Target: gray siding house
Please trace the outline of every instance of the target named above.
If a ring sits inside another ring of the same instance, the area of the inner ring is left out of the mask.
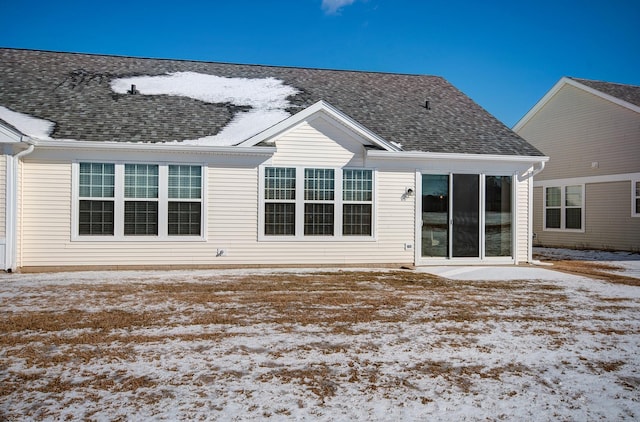
[[[531,202],[534,176],[548,158],[441,77],[186,61],[8,49],[0,49],[0,184],[0,262],[5,270],[38,271],[57,269],[197,268],[225,266],[515,264],[531,261]]]
[[[564,77],[514,126],[514,131],[550,157],[550,161],[536,179],[534,185],[534,220],[535,244],[546,246],[640,251],[640,86],[636,86]]]

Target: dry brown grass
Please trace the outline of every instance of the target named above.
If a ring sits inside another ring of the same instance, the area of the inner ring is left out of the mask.
[[[256,381],[298,385],[322,402],[334,397],[343,383],[358,383],[363,392],[413,387],[407,374],[383,375],[380,362],[358,360],[358,353],[378,350],[375,334],[359,324],[398,330],[404,325],[439,327],[430,344],[434,348],[473,348],[479,353],[491,353],[491,347],[474,344],[474,336],[491,330],[496,324],[515,322],[523,329],[547,341],[551,349],[562,346],[565,334],[577,326],[562,314],[573,306],[563,288],[548,283],[525,281],[452,281],[422,273],[399,271],[394,272],[333,272],[305,274],[230,276],[223,279],[202,276],[192,282],[98,283],[24,288],[24,295],[16,295],[12,303],[16,310],[0,310],[0,372],[4,373],[0,385],[0,402],[34,390],[57,398],[69,391],[81,391],[87,400],[99,401],[101,392],[129,392],[142,403],[151,402],[166,394],[159,380],[129,373],[91,372],[81,374],[81,382],[61,375],[51,376],[49,370],[59,374],[90,363],[130,362],[141,358],[135,348],[174,341],[191,342],[193,353],[207,353],[207,342],[216,342],[238,335],[227,329],[259,324],[274,324],[283,334],[296,327],[318,327],[328,333],[348,336],[345,342],[313,341],[298,347],[294,352],[348,356],[348,369],[338,370],[327,363],[317,362],[298,368],[283,367],[277,363],[282,355],[293,352],[284,348],[272,351],[243,348],[228,351],[237,354],[267,354],[271,360],[260,367],[263,371]],[[515,363],[488,367],[480,365],[453,365],[447,361],[417,361],[408,371],[434,378],[442,377],[462,392],[472,391],[474,378],[500,380],[503,376],[530,373],[530,368]],[[172,382],[208,386],[247,376],[245,372],[224,370],[212,365],[208,373],[177,375]],[[600,277],[603,267],[556,262],[559,269]],[[593,371],[615,371],[624,363],[604,361],[591,363]],[[612,301],[600,305],[603,311],[619,312],[628,308],[623,304]],[[374,336],[366,342],[352,343],[348,337],[361,335]],[[599,333],[617,334],[622,330],[603,325]],[[398,335],[394,341],[411,345],[411,339]],[[203,330],[170,330],[174,328],[211,327]],[[621,282],[619,277],[607,277],[608,282]],[[19,363],[22,370],[7,370]],[[274,413],[288,415],[287,408]],[[424,404],[433,398],[422,397]],[[45,414],[34,414],[35,419]]]

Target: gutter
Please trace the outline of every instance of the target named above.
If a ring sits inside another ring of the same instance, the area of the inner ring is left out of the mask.
[[[10,204],[6,209],[6,216],[5,227],[6,239],[4,269],[8,272],[16,271],[17,265],[17,239],[18,209],[19,163],[22,158],[32,153],[36,146],[35,142],[26,136],[22,136],[20,142],[28,145],[27,149],[19,152],[12,156],[7,156],[7,170],[6,191],[5,204]]]
[[[532,256],[533,240],[533,178],[542,171],[544,170],[547,161],[540,161],[539,164],[539,168],[534,167],[529,177],[530,179],[528,187],[528,240],[529,244],[528,251],[528,255],[527,259],[530,264],[535,265],[544,265],[543,263],[537,260],[534,261]]]

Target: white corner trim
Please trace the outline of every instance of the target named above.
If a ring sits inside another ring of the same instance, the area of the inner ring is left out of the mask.
[[[249,147],[254,146],[259,143],[273,138],[285,132],[291,128],[311,118],[314,114],[323,113],[338,121],[359,135],[387,151],[400,151],[401,149],[395,145],[385,140],[358,122],[325,101],[321,100],[311,106],[257,134],[237,145],[239,147]]]
[[[636,112],[640,114],[640,107],[623,100],[587,86],[579,82],[567,77],[563,77],[524,115],[513,127],[512,130],[517,133],[521,128],[527,124],[532,117],[536,114],[558,93],[560,89],[566,85],[570,85],[577,88],[606,100]]]

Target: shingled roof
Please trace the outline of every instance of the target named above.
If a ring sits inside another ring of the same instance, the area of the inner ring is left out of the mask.
[[[298,93],[288,98],[290,106],[286,111],[293,114],[321,100],[326,101],[386,140],[399,144],[407,151],[537,156],[544,155],[520,137],[444,79],[436,76],[413,75],[236,64],[67,53],[0,48],[0,105],[11,110],[55,122],[52,138],[92,141],[160,142],[201,138],[219,133],[240,109],[229,102],[213,104],[180,96],[118,94],[111,89],[110,82],[117,78],[147,75],[163,75],[173,72],[195,72],[223,77],[246,78],[275,78],[297,89]]]
[[[622,100],[634,105],[640,106],[640,86],[591,80],[575,78],[570,78],[588,87]]]

